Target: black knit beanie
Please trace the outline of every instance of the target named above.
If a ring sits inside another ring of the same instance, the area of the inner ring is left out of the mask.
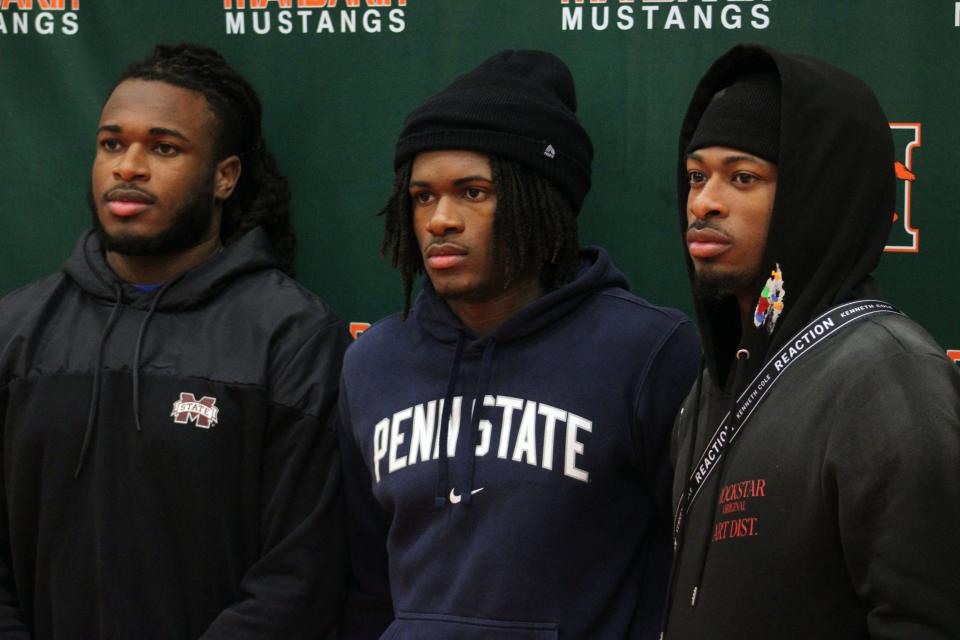
[[[774,163],[778,164],[780,129],[780,84],[778,75],[774,71],[744,75],[715,94],[703,114],[686,150],[686,154],[709,146],[721,146],[742,150]]]
[[[553,182],[568,199],[575,212],[579,211],[591,184],[592,142],[575,115],[577,105],[574,82],[570,71],[560,59],[548,52],[525,50],[507,50],[496,54],[471,71],[457,78],[447,87],[413,110],[406,119],[396,147],[395,170],[418,153],[437,149],[466,150],[512,159],[540,173]]]

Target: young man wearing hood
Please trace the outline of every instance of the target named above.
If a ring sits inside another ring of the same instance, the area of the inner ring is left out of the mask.
[[[497,54],[412,111],[407,118],[395,151],[396,190],[385,208],[385,248],[403,275],[409,312],[377,322],[347,352],[341,390],[342,445],[355,577],[343,637],[432,639],[649,638],[657,633],[669,560],[669,428],[680,402],[690,387],[701,355],[694,325],[677,311],[656,307],[628,292],[626,281],[601,248],[578,249],[576,215],[590,186],[592,143],[576,117],[575,88],[568,68],[553,55],[534,51],[507,51]],[[409,310],[410,287],[417,272],[424,272],[423,290]]]
[[[664,638],[960,638],[960,557],[955,538],[960,525],[960,375],[941,349],[923,329],[880,298],[871,274],[881,257],[891,224],[895,193],[893,143],[887,120],[869,88],[859,80],[819,60],[754,46],[738,46],[717,60],[697,87],[681,131],[679,191],[680,213],[706,364],[678,419],[674,436],[675,559]]]
[[[295,238],[289,222],[289,190],[260,134],[261,106],[254,89],[211,48],[161,46],[126,70],[103,105],[97,130],[90,195],[93,230],[84,234],[61,272],[12,293],[0,303],[0,428],[2,432],[2,500],[0,507],[0,634],[5,639],[99,638],[313,638],[334,625],[343,592],[345,524],[339,492],[339,461],[331,419],[347,332],[325,304],[283,273],[291,267]]]

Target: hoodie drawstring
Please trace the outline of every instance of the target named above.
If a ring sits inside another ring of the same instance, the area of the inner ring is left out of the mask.
[[[711,499],[710,515],[707,521],[707,529],[706,542],[701,553],[700,562],[696,580],[691,595],[691,608],[696,606],[710,548],[714,522],[722,483],[722,475],[725,463],[729,456],[732,444],[732,438],[738,425],[738,420],[736,419],[737,399],[740,392],[745,365],[751,354],[747,349],[741,348],[736,352],[736,356],[731,398],[729,406],[729,434],[725,451],[718,462],[715,474],[714,488]]]
[[[108,337],[119,315],[122,304],[122,291],[120,285],[114,287],[115,301],[99,342],[92,386],[89,411],[80,453],[74,475],[74,480],[78,479],[86,458],[92,438],[99,406],[99,401],[101,378],[101,371],[104,348]]]
[[[449,465],[447,449],[448,429],[456,383],[459,376],[459,370],[466,339],[465,334],[460,331],[442,408],[440,424],[440,432],[438,436],[439,457],[438,466],[438,477],[437,492],[435,496],[435,506],[439,508],[445,507],[447,503],[447,495],[449,484]]]
[[[678,560],[683,549],[686,531],[685,522],[686,514],[679,512],[685,508],[686,502],[685,498],[680,501],[677,507],[678,512],[675,517],[673,548],[673,558],[666,591],[666,600],[662,616],[660,640],[664,639],[665,629],[670,619],[676,575],[678,570]],[[692,430],[689,448],[685,468],[688,474],[693,468],[699,425],[701,394],[704,382],[705,363],[702,358],[695,387],[696,393],[692,407],[693,414],[691,423]],[[685,497],[688,489],[685,485],[683,494]]]
[[[122,290],[120,285],[116,285],[114,290],[116,296],[114,305],[103,332],[99,343],[93,381],[91,402],[81,450],[73,479],[78,479],[84,465],[95,428],[99,404],[102,362],[106,341],[119,315],[119,311],[122,306]],[[139,372],[142,347],[147,327],[157,308],[160,299],[167,289],[180,278],[174,278],[159,289],[153,299],[146,315],[140,327],[135,345],[132,369],[133,403],[134,422],[137,431],[142,432],[140,413]]]
[[[489,339],[485,346],[482,358],[476,393],[473,401],[470,424],[466,435],[467,449],[467,470],[466,483],[462,491],[462,503],[471,504],[476,464],[476,440],[479,433],[478,427],[484,399],[489,382],[492,362],[495,349],[495,340]]]
[[[483,402],[489,382],[495,348],[495,340],[487,340],[482,356],[480,372],[475,393],[471,405],[464,403],[461,407],[461,423],[468,405],[471,410],[469,422],[461,431],[466,431],[465,435],[458,434],[458,445],[461,437],[466,444],[465,452],[467,468],[466,483],[456,501],[463,504],[471,504],[476,464],[476,442]],[[437,508],[445,508],[449,502],[454,502],[449,480],[450,473],[447,443],[454,395],[466,340],[465,334],[460,332],[440,417],[438,476],[437,490],[434,501]],[[460,446],[455,446],[455,452]]]
[[[176,282],[180,278],[175,278],[162,286],[157,292],[153,299],[146,315],[140,327],[135,345],[134,356],[132,368],[133,384],[133,396],[132,400],[135,426],[138,432],[142,432],[140,414],[139,371],[142,346],[146,332],[147,327],[155,312],[162,295],[167,291],[170,286]]]

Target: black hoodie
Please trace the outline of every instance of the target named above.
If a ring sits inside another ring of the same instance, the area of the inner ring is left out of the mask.
[[[694,325],[679,312],[651,305],[626,291],[626,280],[602,250],[586,249],[575,279],[523,308],[487,336],[471,333],[427,282],[406,322],[395,315],[373,326],[347,352],[341,389],[342,447],[356,585],[344,638],[378,638],[392,619],[390,593],[397,618],[382,637],[400,640],[642,639],[653,638],[657,633],[669,560],[669,429],[680,401],[691,385],[701,355]],[[441,434],[445,407],[452,407],[449,433]]]
[[[955,540],[960,521],[960,377],[941,349],[921,328],[901,314],[879,313],[845,326],[796,360],[765,393],[725,455],[711,470],[699,496],[681,516],[665,636],[668,640],[692,638],[960,638],[960,554]],[[698,85],[681,130],[679,168],[679,213],[682,233],[687,229],[685,150],[710,97],[738,76],[757,71],[776,71],[782,87],[777,189],[762,266],[770,270],[779,264],[786,293],[783,312],[771,334],[763,327],[741,335],[738,307],[733,299],[721,304],[697,302],[696,310],[707,359],[699,381],[685,402],[674,433],[674,505],[680,504],[699,468],[699,458],[731,405],[731,393],[739,394],[782,346],[803,352],[808,342],[794,337],[808,322],[840,303],[875,297],[878,290],[870,275],[882,254],[894,208],[893,144],[887,121],[870,89],[858,79],[819,60],[754,46],[737,46],[718,60]],[[736,376],[730,373],[735,351],[743,347],[751,353]],[[758,295],[771,272],[764,270],[755,282]]]
[[[2,432],[2,493],[0,539],[0,637],[50,639],[305,638],[332,625],[341,592],[344,536],[334,431],[329,426],[347,332],[326,305],[277,269],[265,234],[258,229],[157,291],[143,293],[119,281],[107,265],[96,235],[84,235],[61,272],[17,291],[0,301],[0,421]]]

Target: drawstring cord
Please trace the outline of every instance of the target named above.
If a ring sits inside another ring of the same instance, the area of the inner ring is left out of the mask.
[[[461,490],[459,502],[463,504],[471,504],[476,464],[476,440],[479,432],[478,428],[483,401],[489,382],[492,362],[495,349],[495,341],[487,340],[481,360],[481,368],[476,390],[471,407],[470,423],[465,427],[466,435],[458,434],[457,441],[463,439],[467,448],[466,454],[467,474],[465,487]],[[440,417],[438,476],[437,490],[434,501],[436,507],[443,508],[448,505],[448,493],[451,489],[449,480],[450,476],[450,469],[447,443],[454,395],[466,340],[465,334],[460,332]],[[461,407],[461,418],[466,410]]]
[[[101,371],[104,348],[108,337],[119,315],[122,304],[122,291],[120,285],[114,287],[115,301],[99,342],[92,386],[89,411],[80,453],[74,475],[74,480],[78,479],[87,456],[95,427],[98,410],[101,380]]]
[[[730,417],[728,439],[725,451],[718,463],[715,473],[714,488],[711,501],[710,515],[707,521],[707,539],[701,554],[700,565],[691,595],[691,608],[696,606],[708,556],[712,543],[713,528],[722,482],[722,475],[726,460],[729,456],[732,443],[732,438],[738,424],[735,413],[746,361],[750,359],[750,353],[747,349],[741,348],[736,353],[735,369],[732,388],[732,393],[728,412]]]
[[[476,464],[476,440],[479,433],[478,427],[484,399],[489,382],[492,361],[495,348],[495,341],[489,338],[483,352],[481,368],[476,394],[473,403],[469,430],[466,437],[467,447],[467,469],[466,484],[462,492],[462,503],[471,504]]]
[[[688,489],[685,485],[683,497],[677,507],[676,522],[674,529],[673,552],[673,560],[666,590],[667,597],[662,618],[660,640],[664,639],[665,631],[670,618],[676,576],[678,569],[678,563],[684,544],[686,530],[685,521],[685,514],[681,512],[685,508]],[[704,374],[705,364],[702,357],[696,385],[696,393],[693,405],[692,431],[685,469],[685,473],[689,474],[694,463],[694,453],[696,449],[699,426],[701,391],[704,383]]]
[[[450,420],[454,393],[459,373],[460,365],[466,340],[465,334],[460,331],[441,413],[440,430],[438,437],[439,454],[437,491],[434,502],[436,507],[441,508],[445,507],[447,503],[447,494],[449,487],[449,465],[447,448],[448,430],[448,424]]]
[[[82,444],[77,466],[74,475],[74,480],[78,479],[87,457],[95,428],[99,404],[100,389],[102,376],[101,372],[106,341],[114,325],[119,317],[119,313],[122,306],[122,290],[120,285],[115,285],[114,289],[115,297],[115,302],[99,342],[92,386],[90,407]],[[135,347],[132,370],[133,380],[133,408],[135,427],[138,432],[142,432],[140,413],[139,372],[142,349],[147,327],[157,308],[160,299],[167,289],[180,278],[175,278],[164,285],[158,290],[140,327]]]
[[[140,395],[139,391],[140,385],[140,361],[143,343],[147,327],[154,314],[160,299],[170,286],[179,280],[179,277],[164,284],[157,292],[140,327],[135,345],[134,357],[132,366],[133,384],[133,408],[135,427],[138,432],[142,432],[140,413]]]

